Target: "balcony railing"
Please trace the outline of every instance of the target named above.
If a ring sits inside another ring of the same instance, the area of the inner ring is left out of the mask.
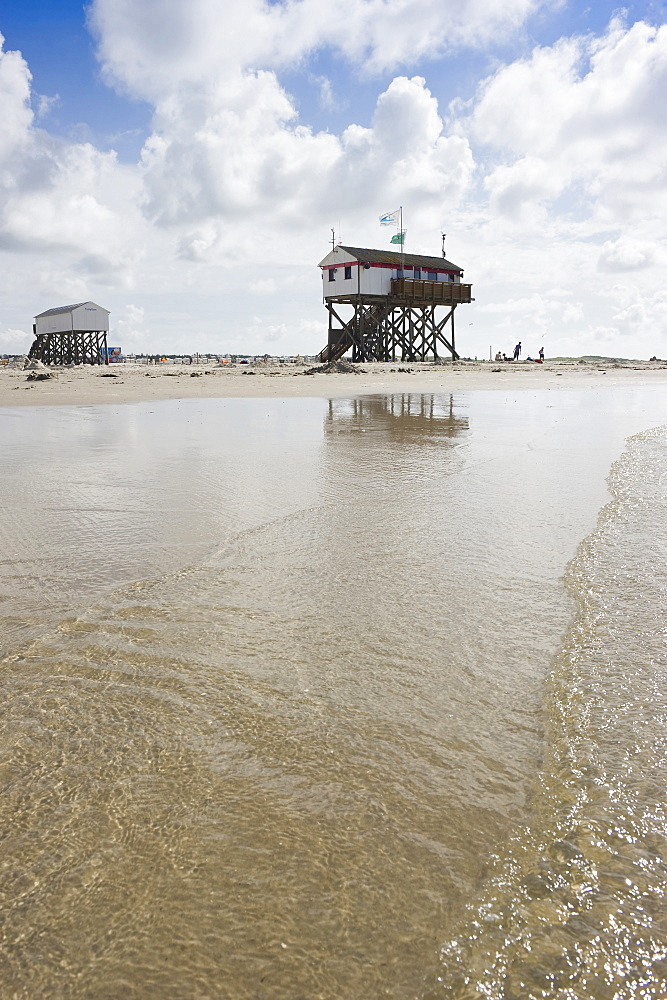
[[[470,303],[472,299],[471,293],[472,285],[452,282],[430,281],[402,277],[391,280],[391,298],[403,301],[412,301],[421,303],[448,304]]]

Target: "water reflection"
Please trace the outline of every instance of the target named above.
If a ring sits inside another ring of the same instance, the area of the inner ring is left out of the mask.
[[[413,439],[423,441],[436,437],[455,438],[469,430],[469,418],[460,412],[464,405],[459,401],[455,409],[454,394],[425,394],[404,393],[387,396],[368,396],[349,399],[329,399],[324,428],[327,434],[341,434],[372,430],[392,440],[403,442]]]

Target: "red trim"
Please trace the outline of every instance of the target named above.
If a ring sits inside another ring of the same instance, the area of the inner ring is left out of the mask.
[[[357,266],[365,268],[365,263],[358,261],[354,261],[324,265],[321,266],[323,271],[334,270],[338,268],[351,267]],[[429,273],[458,274],[463,273],[453,269],[435,268],[429,268],[416,265],[417,267],[421,267],[422,274]],[[370,263],[370,268],[381,268],[394,270],[398,268],[398,264],[386,263],[379,263]],[[404,270],[414,270],[415,265],[404,265]]]

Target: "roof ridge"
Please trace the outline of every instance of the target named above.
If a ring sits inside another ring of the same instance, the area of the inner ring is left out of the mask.
[[[359,260],[365,260],[370,263],[393,263],[411,266],[423,264],[434,269],[440,268],[462,272],[462,268],[446,258],[441,256],[417,254],[386,250],[379,250],[371,248],[356,247],[340,244],[337,248],[348,252]]]
[[[67,305],[52,308],[44,311],[39,314],[35,315],[35,319],[50,315],[54,315],[67,312],[89,304],[107,313],[111,312],[91,300],[84,300],[84,301]]]

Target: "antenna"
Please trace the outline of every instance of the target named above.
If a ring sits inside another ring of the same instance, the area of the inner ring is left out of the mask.
[[[335,231],[333,227],[331,230],[332,237],[331,239],[332,245],[332,247],[334,250],[336,245],[335,240]]]
[[[442,240],[441,247],[442,257],[445,258],[445,242],[446,234],[442,232],[441,237],[442,235]]]

